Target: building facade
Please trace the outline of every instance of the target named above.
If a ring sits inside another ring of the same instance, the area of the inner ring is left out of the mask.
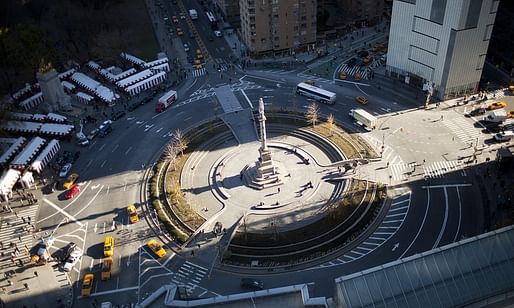
[[[434,90],[433,95],[441,99],[477,92],[496,15],[500,0],[395,0],[393,4],[387,59],[387,70],[392,77],[401,78],[407,83],[427,89],[429,84]]]
[[[239,5],[239,0],[214,0],[214,2],[217,8],[225,20],[226,21],[230,23],[232,25],[237,27],[239,24],[240,20],[239,16],[240,12]]]
[[[340,7],[344,9],[349,17],[351,17],[354,22],[359,22],[364,23],[368,25],[372,25],[380,22],[382,16],[384,12],[384,0],[338,0]]]
[[[241,32],[242,38],[248,49],[249,53],[254,55],[258,54],[271,53],[275,54],[286,52],[290,52],[308,44],[316,42],[316,16],[317,4],[316,0],[241,0],[240,4]]]

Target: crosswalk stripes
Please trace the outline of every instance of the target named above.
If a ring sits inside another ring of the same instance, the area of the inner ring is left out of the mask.
[[[464,162],[456,160],[451,161],[439,161],[433,162],[427,165],[424,165],[423,168],[425,178],[438,178],[442,177],[446,174],[453,172],[455,172],[460,169]],[[465,175],[465,171],[461,169],[462,175],[466,176]]]
[[[444,125],[452,131],[461,141],[465,143],[474,142],[480,135],[480,131],[473,126],[470,122],[463,118],[454,118],[456,119],[445,120],[443,121]]]
[[[337,72],[339,75],[339,72],[344,71],[348,76],[352,77],[358,72],[360,72],[361,76],[361,79],[368,79],[368,72],[367,68],[361,69],[361,66],[356,65],[356,66],[349,67],[346,63],[342,65],[340,70]]]
[[[206,68],[200,68],[202,69],[197,69],[193,70],[193,77],[198,77],[202,76],[206,74]]]
[[[190,292],[199,285],[201,281],[208,271],[207,269],[199,265],[186,261],[177,271],[174,277],[175,283],[181,284],[185,286]]]
[[[498,89],[491,93],[488,93],[488,97],[491,99],[496,99],[498,100],[503,98],[504,96],[505,98],[505,90],[503,89]]]
[[[20,262],[17,260],[28,260],[22,256],[28,253],[27,246],[29,250],[33,245],[33,237],[29,232],[31,225],[29,224],[35,222],[35,218],[37,214],[38,206],[37,204],[29,206],[25,206],[21,209],[17,208],[13,209],[13,212],[3,217],[2,218],[0,224],[0,241],[3,247],[1,250],[4,254],[8,256],[13,252],[15,248],[10,248],[10,243],[16,244],[20,252],[20,253],[15,256],[15,262]],[[14,265],[9,257],[4,259],[0,260],[0,269]]]
[[[415,163],[406,163],[400,162],[402,163],[390,164],[389,166],[391,173],[392,179],[400,181],[407,179],[407,174],[405,173],[411,172],[415,165]]]
[[[514,119],[508,119],[504,121],[503,128],[506,130],[514,130]]]

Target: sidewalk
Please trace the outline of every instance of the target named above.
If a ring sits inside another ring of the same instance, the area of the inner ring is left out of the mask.
[[[0,246],[1,256],[0,265],[2,270],[1,283],[1,303],[9,307],[71,307],[73,300],[73,287],[66,273],[60,271],[55,262],[40,266],[30,263],[29,251],[36,245],[43,234],[34,232],[34,228],[38,229],[36,220],[39,209],[39,203],[29,204],[25,197],[31,193],[40,201],[42,197],[40,190],[37,189],[23,192],[15,193],[10,205],[11,211],[4,208],[0,214]]]

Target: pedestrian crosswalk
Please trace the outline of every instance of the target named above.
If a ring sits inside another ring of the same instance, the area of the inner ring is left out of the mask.
[[[205,268],[199,265],[186,261],[177,271],[174,276],[171,280],[178,285],[183,286],[188,290],[188,293],[192,293],[194,289],[198,287],[203,278],[208,272],[207,268]]]
[[[7,268],[17,264],[21,265],[28,260],[29,252],[33,245],[34,238],[31,232],[33,231],[33,224],[37,215],[38,205],[33,205],[13,208],[11,212],[2,217],[0,223],[0,250],[3,255],[7,256],[11,256],[11,258],[0,258],[0,268]]]
[[[390,164],[389,166],[391,174],[391,178],[394,180],[399,181],[403,181],[408,179],[409,175],[410,175],[415,171],[416,163],[409,163],[399,162],[401,163]]]
[[[206,74],[206,68],[202,68],[200,69],[194,69],[192,73],[193,73],[193,77],[198,77],[202,76]]]
[[[480,131],[464,118],[453,118],[455,119],[443,120],[444,125],[448,128],[463,142],[467,144],[471,142],[475,142],[480,136]]]
[[[466,173],[464,169],[461,169],[464,163],[462,161],[455,160],[451,161],[438,161],[427,164],[423,166],[424,178],[440,178],[447,174],[459,171],[462,176],[466,176]]]
[[[355,75],[358,71],[361,75],[360,79],[367,79],[369,78],[368,74],[369,72],[368,68],[364,67],[364,68],[358,65],[353,66],[349,66],[349,65],[345,63],[340,68],[337,73],[337,77],[341,71],[344,71],[350,78],[354,78]]]

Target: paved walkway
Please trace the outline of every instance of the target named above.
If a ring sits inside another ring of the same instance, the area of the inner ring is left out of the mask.
[[[39,266],[30,263],[29,251],[38,243],[42,233],[34,232],[33,226],[38,227],[36,221],[39,208],[39,203],[29,205],[20,192],[20,194],[15,193],[10,205],[12,212],[4,209],[0,215],[0,248],[1,254],[0,265],[2,272],[0,284],[2,288],[1,297],[3,303],[8,307],[70,307],[73,300],[73,292],[71,284],[66,274],[55,267],[56,263],[52,262],[45,265]],[[35,189],[24,193],[26,197],[30,193],[34,194],[37,199],[41,199],[41,192]],[[10,258],[12,253],[15,258]]]

